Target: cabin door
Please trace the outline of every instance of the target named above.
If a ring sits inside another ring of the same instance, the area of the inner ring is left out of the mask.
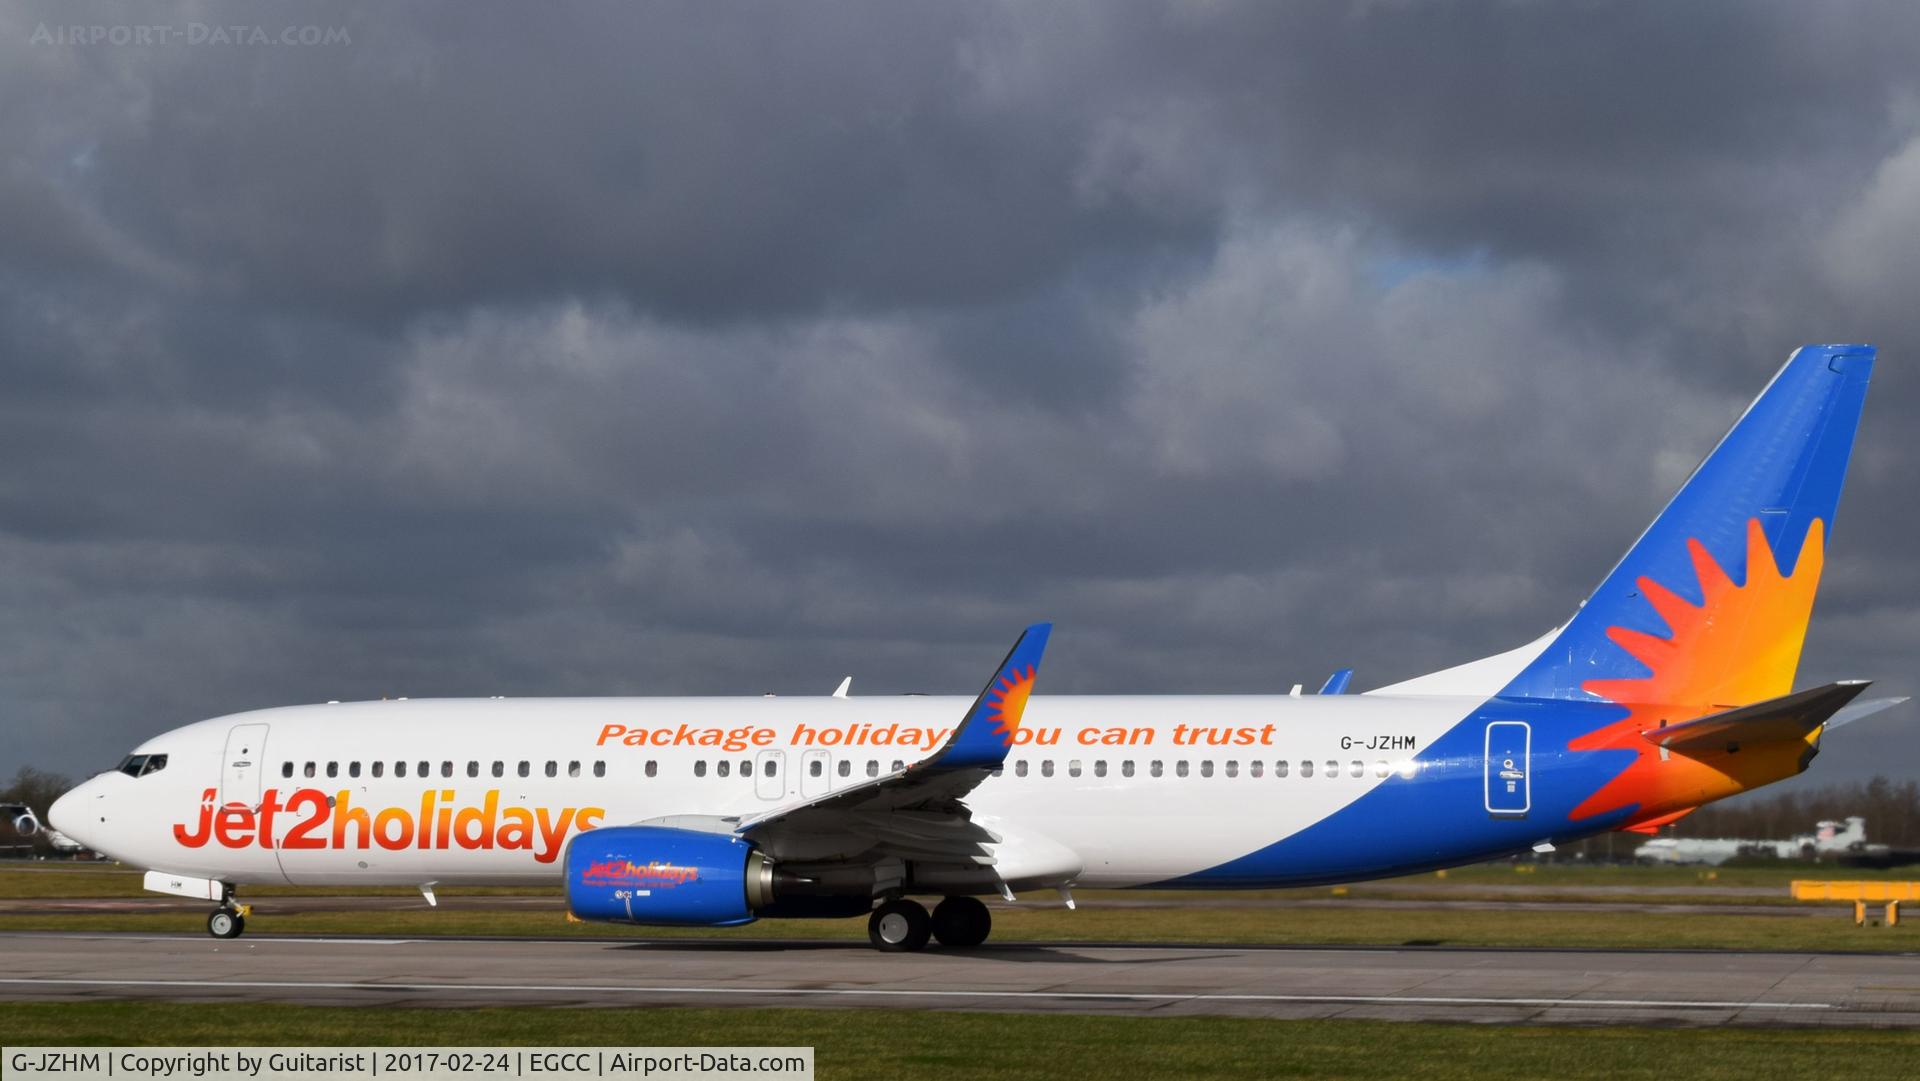
[[[229,732],[223,753],[220,798],[222,804],[242,804],[250,809],[260,804],[263,775],[265,771],[264,748],[269,727],[266,723],[235,725]]]

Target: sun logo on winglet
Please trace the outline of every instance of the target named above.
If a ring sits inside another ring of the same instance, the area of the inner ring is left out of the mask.
[[[1687,541],[1702,598],[1698,605],[1648,577],[1636,584],[1671,632],[1665,637],[1617,626],[1608,629],[1608,638],[1650,670],[1644,677],[1586,681],[1587,692],[1629,708],[1629,716],[1570,741],[1569,750],[1633,750],[1636,760],[1573,810],[1575,820],[1638,804],[1642,810],[1706,802],[1773,780],[1782,765],[1771,752],[1711,763],[1660,755],[1656,739],[1644,735],[1663,726],[1790,693],[1823,565],[1824,523],[1811,521],[1794,568],[1783,575],[1758,518],[1748,522],[1746,582],[1737,584],[1699,540]],[[1779,754],[1797,757],[1805,748],[1783,747]]]
[[[1036,675],[1036,666],[1029,665],[1023,669],[1011,667],[997,679],[988,693],[988,720],[994,723],[992,734],[999,736],[1005,744],[1010,746],[1021,721]]]

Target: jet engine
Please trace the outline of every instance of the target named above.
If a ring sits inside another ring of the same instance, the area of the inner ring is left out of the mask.
[[[841,917],[866,914],[872,906],[872,872],[861,868],[837,868],[826,874],[800,874],[775,866],[775,861],[734,835],[655,826],[624,826],[588,830],[570,841],[564,857],[565,888],[570,911],[579,919],[657,925],[731,926],[750,922],[759,916]]]

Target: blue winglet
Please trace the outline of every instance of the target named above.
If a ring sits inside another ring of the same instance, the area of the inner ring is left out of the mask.
[[[1039,623],[1027,627],[942,749],[913,769],[917,770],[994,769],[1002,763],[1013,745],[1053,624]]]
[[[1324,695],[1337,695],[1345,693],[1351,681],[1354,671],[1350,668],[1343,668],[1333,672],[1323,685],[1317,694]]]

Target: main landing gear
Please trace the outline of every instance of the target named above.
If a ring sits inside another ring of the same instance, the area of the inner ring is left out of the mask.
[[[917,902],[902,898],[889,900],[875,909],[869,917],[869,938],[875,948],[889,952],[909,952],[924,949],[930,938],[937,939],[943,947],[961,949],[976,947],[985,941],[991,931],[991,915],[985,904],[974,897],[956,896],[946,898],[929,914],[926,908]]]
[[[936,906],[931,915],[932,935],[944,946],[950,948],[970,948],[980,946],[988,937],[991,930],[991,915],[986,905],[978,899],[970,896],[947,897]]]

